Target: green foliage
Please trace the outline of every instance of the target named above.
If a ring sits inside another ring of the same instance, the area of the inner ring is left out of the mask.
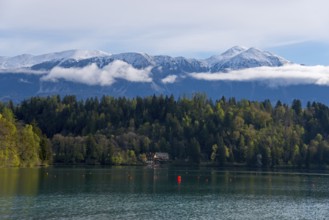
[[[271,167],[286,165],[305,167],[316,165],[322,166],[329,165],[329,108],[321,103],[308,103],[304,110],[300,100],[293,100],[291,107],[278,101],[274,107],[268,99],[262,102],[221,98],[220,100],[210,100],[203,94],[197,94],[190,98],[180,98],[176,100],[173,96],[154,96],[143,98],[139,97],[128,99],[124,97],[116,98],[104,96],[100,99],[96,98],[89,98],[84,101],[79,101],[73,96],[67,96],[62,99],[58,96],[44,98],[40,97],[34,97],[10,108],[1,107],[0,123],[0,154],[2,166],[6,163],[11,165],[30,165],[40,163],[40,159],[46,163],[56,162],[63,163],[120,164],[133,164],[146,160],[144,155],[160,151],[169,153],[174,160],[188,160],[194,163],[210,160],[220,165],[231,163],[239,163],[253,166],[257,166],[257,155],[261,155],[262,166]],[[17,123],[15,117],[26,124],[32,124],[32,129],[27,125]],[[10,109],[15,109],[14,114]]]
[[[217,144],[215,144],[212,146],[211,161],[215,161],[218,148]]]
[[[39,160],[40,140],[39,136],[35,133],[33,131],[33,127],[30,125],[25,125],[21,130],[20,128],[19,136],[18,141],[19,139],[18,150],[18,154],[20,158],[21,162],[23,166],[32,166],[37,165],[41,162]]]
[[[20,161],[18,153],[17,137],[17,129],[15,125],[12,121],[13,120],[9,119],[1,114],[0,115],[0,167],[11,166],[16,166],[20,165]]]
[[[13,113],[9,108],[3,107],[2,106],[0,116],[0,167],[25,166],[33,166],[38,165],[45,159],[40,156],[41,146],[41,140],[39,135],[43,135],[34,131],[33,126],[28,124],[24,125],[20,123],[17,123]],[[49,158],[49,162],[52,156],[48,154]],[[46,137],[44,141],[48,140]]]
[[[201,159],[201,154],[200,145],[196,138],[193,138],[190,143],[190,150],[189,148],[190,155],[192,162],[199,164]]]
[[[116,165],[121,165],[123,162],[124,161],[122,156],[121,153],[122,152],[118,152],[114,154],[111,159],[113,164]]]

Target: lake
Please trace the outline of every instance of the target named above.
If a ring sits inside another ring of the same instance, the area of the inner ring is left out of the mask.
[[[329,175],[325,173],[279,172],[246,171],[236,170],[224,170],[212,168],[197,168],[169,167],[159,168],[137,167],[59,167],[37,168],[16,168],[0,169],[0,219],[142,219],[327,219],[329,215]],[[177,182],[180,175],[181,183]]]

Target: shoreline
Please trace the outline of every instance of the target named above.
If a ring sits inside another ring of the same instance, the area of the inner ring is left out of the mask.
[[[284,165],[273,167],[254,167],[244,166],[241,164],[227,164],[224,166],[219,166],[214,164],[204,163],[199,164],[183,163],[170,163],[162,164],[158,166],[148,166],[144,164],[123,164],[119,165],[99,164],[89,164],[79,163],[73,164],[55,163],[48,165],[43,165],[24,167],[0,167],[0,169],[9,169],[44,168],[46,169],[51,168],[81,168],[85,167],[92,168],[100,168],[123,167],[143,167],[151,169],[161,169],[165,168],[174,167],[202,169],[208,168],[212,169],[233,171],[238,172],[256,172],[267,173],[267,172],[280,173],[281,172],[286,173],[289,171],[293,171],[299,173],[313,173],[317,172],[324,173],[329,172],[329,166],[324,167],[320,167],[316,165],[311,165],[309,168]]]

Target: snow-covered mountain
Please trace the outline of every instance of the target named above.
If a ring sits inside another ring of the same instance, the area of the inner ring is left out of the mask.
[[[265,66],[275,67],[278,66],[282,66],[291,63],[283,58],[266,51],[262,51],[255,48],[251,48],[247,49],[242,47],[233,47],[219,56],[216,57],[210,58],[213,65],[211,67],[211,72],[218,72],[231,70],[235,70],[247,68],[251,68]],[[219,61],[213,62],[214,59],[215,58]]]
[[[329,103],[325,94],[329,93],[329,84],[329,67],[315,67],[316,75],[312,72],[314,68],[298,65],[272,53],[253,48],[235,46],[220,54],[212,56],[207,59],[200,59],[180,57],[174,57],[163,55],[151,55],[143,53],[131,53],[112,54],[100,51],[80,50],[72,50],[35,56],[31,55],[21,55],[13,57],[0,57],[0,101],[12,99],[17,102],[32,96],[65,95],[74,95],[83,98],[106,95],[131,97],[158,94],[181,96],[189,95],[199,92],[205,93],[210,97],[215,99],[224,96],[260,100],[269,99],[273,101],[280,100],[288,102],[297,97],[303,101],[321,101]]]
[[[248,48],[240,46],[236,46],[229,49],[223,53],[218,55],[211,56],[210,58],[206,59],[206,62],[211,66],[213,66],[219,63],[223,63],[227,61],[237,55],[247,50]]]
[[[189,59],[182,57],[173,57],[160,55],[156,56],[151,56],[144,53],[132,53],[110,54],[102,51],[92,50],[71,50],[34,56],[33,55],[25,54],[12,57],[0,57],[0,69],[8,69],[31,68],[35,70],[49,70],[57,66],[66,68],[77,67],[81,68],[95,63],[100,68],[116,60],[121,60],[131,65],[135,68],[141,69],[151,66],[169,73],[196,72],[206,72],[204,71],[219,72],[229,69],[241,69],[260,66],[281,66],[290,62],[269,52],[263,51],[253,48],[248,49],[244,47],[236,46],[219,55],[216,55],[204,60],[198,59]]]

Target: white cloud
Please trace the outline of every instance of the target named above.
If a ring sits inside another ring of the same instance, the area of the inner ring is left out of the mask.
[[[151,70],[151,67],[139,70],[134,68],[130,65],[123,61],[117,60],[102,68],[102,69],[98,68],[96,64],[92,64],[83,68],[66,68],[56,67],[51,70],[50,73],[42,77],[42,80],[49,81],[56,81],[59,79],[92,85],[96,85],[107,86],[111,85],[118,79],[124,79],[128,81],[135,82],[153,82],[149,75]]]
[[[329,20],[329,2],[325,0],[302,1],[298,0],[279,0],[275,1],[253,0],[235,0],[227,1],[205,0],[169,0],[165,1],[143,0],[136,1],[130,0],[58,0],[54,1],[34,0],[0,0],[0,32],[2,33],[0,47],[1,55],[12,55],[20,53],[46,53],[57,48],[66,49],[99,49],[114,53],[126,51],[138,51],[152,53],[161,53],[183,55],[204,52],[212,53],[222,51],[233,45],[240,45],[253,46],[262,48],[285,44],[286,42],[323,41],[328,42],[329,36],[328,28]]]
[[[178,76],[176,75],[168,75],[168,76],[162,79],[161,82],[165,84],[171,83],[175,83],[177,79]]]
[[[196,79],[202,80],[213,81],[259,81],[263,82],[271,87],[284,86],[304,84],[313,84],[320,85],[329,86],[329,66],[305,66],[294,64],[296,65],[287,65],[280,67],[261,67],[245,69],[236,71],[232,71],[227,73],[193,73],[189,75]]]
[[[0,74],[9,74],[7,73],[14,74],[24,74],[39,75],[43,75],[46,73],[43,71],[37,70],[33,70],[26,68],[10,69],[11,68],[1,69],[0,67]]]

